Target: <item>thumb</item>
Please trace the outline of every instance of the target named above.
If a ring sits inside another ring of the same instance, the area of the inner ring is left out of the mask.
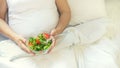
[[[53,29],[50,34],[53,36],[56,34],[56,30],[54,29]]]

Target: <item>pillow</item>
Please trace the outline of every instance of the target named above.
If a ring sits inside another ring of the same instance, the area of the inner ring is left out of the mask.
[[[99,18],[107,16],[106,15],[105,7],[104,0],[68,0],[69,5],[71,9],[71,13],[72,17],[71,18],[70,25],[75,25],[80,23],[81,22],[85,22],[89,20]]]

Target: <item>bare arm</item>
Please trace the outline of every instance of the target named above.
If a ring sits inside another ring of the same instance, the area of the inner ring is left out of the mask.
[[[16,35],[9,27],[5,21],[6,11],[7,13],[7,7],[6,0],[0,0],[0,33],[1,33],[13,40],[15,40],[14,35],[16,36]]]
[[[33,54],[25,45],[23,42],[27,41],[22,37],[18,35],[13,31],[12,31],[8,25],[5,21],[6,11],[7,13],[7,7],[6,0],[0,0],[0,33],[9,38],[16,42],[23,50],[29,53]]]
[[[59,12],[60,12],[60,16],[58,24],[54,30],[52,30],[51,34],[54,35],[56,35],[62,33],[66,27],[69,23],[71,16],[71,12],[69,6],[67,2],[67,0],[56,0],[56,4]]]
[[[1,33],[6,36],[15,41],[16,39],[17,41],[17,34],[11,30],[7,23],[6,24],[5,20],[7,9],[7,7],[6,0],[0,0],[0,33]]]
[[[0,0],[0,18],[4,20],[5,20],[5,18],[7,10],[7,5],[5,0]]]

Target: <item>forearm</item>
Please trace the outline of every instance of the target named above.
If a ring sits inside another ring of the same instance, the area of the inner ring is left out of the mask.
[[[59,19],[58,24],[56,27],[57,30],[64,30],[66,28],[69,23],[71,16],[70,12],[66,12],[61,14]]]
[[[15,41],[17,37],[17,34],[10,29],[10,28],[4,20],[0,19],[0,33],[9,38]]]

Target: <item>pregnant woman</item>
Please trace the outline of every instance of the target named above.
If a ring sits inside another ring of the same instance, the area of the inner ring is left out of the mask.
[[[94,65],[96,65],[96,67],[106,68],[105,64],[103,64],[108,62],[102,62],[101,60],[105,59],[109,62],[106,58],[111,57],[106,54],[105,58],[100,59],[102,66],[100,63],[96,62],[101,56],[105,55],[104,51],[108,49],[107,53],[109,53],[109,47],[105,46],[103,45],[102,47],[100,48],[101,45],[98,45],[98,49],[96,46],[87,50],[85,47],[87,46],[79,47],[70,47],[62,49],[62,47],[72,45],[76,45],[76,42],[78,46],[85,43],[86,44],[93,42],[99,39],[103,36],[104,32],[104,26],[105,25],[101,24],[101,20],[104,24],[104,20],[101,19],[97,21],[97,20],[90,23],[82,24],[83,23],[73,26],[75,27],[69,27],[66,29],[65,29],[70,19],[70,10],[68,5],[67,0],[0,0],[0,33],[7,37],[11,39],[12,40],[0,41],[0,58],[3,57],[6,59],[6,57],[11,60],[12,57],[12,62],[10,63],[15,63],[15,65],[21,65],[15,68],[62,68],[77,68],[81,67],[82,68],[86,67],[91,68],[89,67],[94,68]],[[51,54],[41,55],[30,57],[18,57],[24,52],[26,56],[26,52],[33,55],[35,54],[27,48],[25,44],[24,44],[29,37],[39,35],[37,34],[45,32],[48,33],[52,35],[56,38],[56,47],[49,53]],[[8,15],[8,19],[6,19],[7,14]],[[8,21],[7,24],[5,22],[6,20]],[[103,49],[103,46],[105,47],[105,49]],[[98,55],[94,56],[96,52],[96,54]],[[82,7],[85,6],[84,4]],[[85,51],[82,50],[86,49],[85,50]],[[91,51],[92,53],[92,54],[90,53]],[[111,64],[109,65],[114,65],[112,64]],[[81,4],[83,3],[82,1]],[[62,35],[57,35],[60,34]],[[78,43],[80,42],[81,44]],[[87,51],[86,53],[84,52]],[[103,55],[101,54],[104,53]],[[77,1],[79,0],[75,0]],[[68,30],[68,34],[67,32]],[[58,51],[57,49],[58,47]]]
[[[22,51],[26,53],[34,55],[34,53],[26,47],[25,43],[26,41],[29,37],[39,35],[37,34],[45,32],[50,34],[55,37],[57,35],[62,33],[68,24],[70,19],[70,10],[68,5],[67,0],[0,0],[0,33],[12,40],[6,41],[0,41],[0,58],[6,56],[13,59],[14,56],[17,55],[19,56],[19,54]],[[72,55],[68,53],[66,54],[60,50],[61,52],[54,51],[55,48],[53,48],[53,52],[50,52],[50,54],[46,55],[35,56],[31,57],[26,57],[12,61],[13,62],[18,63],[16,64],[20,65],[20,68],[61,68],[75,68],[77,67],[72,67],[74,66],[74,57],[73,53]],[[67,56],[69,55],[71,57],[73,57],[73,60],[71,61],[72,58],[68,58]],[[8,15],[8,20],[7,18],[8,24],[6,22],[6,16]],[[57,38],[56,40],[56,47],[57,45]],[[59,44],[63,46],[66,44]],[[64,56],[62,55],[67,55],[66,57]],[[67,44],[65,40],[64,43],[66,43]],[[70,67],[66,67],[66,65],[68,66]],[[58,41],[60,41],[59,39]],[[8,14],[7,13],[8,11]],[[5,43],[2,43],[3,42]]]
[[[67,0],[0,0],[0,29],[0,33],[14,41],[18,46],[28,53],[33,54],[32,51],[29,50],[24,43],[26,42],[26,39],[30,38],[28,37],[39,35],[37,34],[42,33],[44,32],[49,33],[54,36],[55,36],[63,32],[67,25],[70,19],[70,10],[68,5]],[[8,10],[8,26],[5,22],[5,18],[7,11]],[[59,17],[58,12],[59,10],[60,15]]]
[[[67,0],[0,0],[0,33],[12,40],[12,41],[16,43],[15,45],[17,46],[29,54],[35,55],[34,54],[34,53],[26,47],[25,43],[26,41],[29,37],[39,35],[37,34],[45,32],[51,34],[53,36],[55,36],[63,32],[67,25],[68,25],[70,18],[70,9],[68,5]],[[17,63],[21,65],[22,67],[19,68],[45,68],[47,66],[47,63],[48,59],[46,59],[45,60],[45,56],[43,57],[34,58],[34,60],[30,58],[19,59],[14,62]],[[6,42],[6,45],[1,45],[3,46],[7,46],[9,49],[9,44],[7,44],[12,42]],[[7,52],[15,49],[14,47],[8,50],[4,50]],[[53,56],[54,62],[56,63],[57,59],[56,58],[55,60]],[[51,68],[50,67],[50,65],[49,64],[46,68]],[[54,64],[50,61],[49,62],[49,63]],[[8,23],[5,22],[7,19]],[[58,60],[61,59],[60,57]],[[8,17],[8,18],[6,17],[7,15]],[[10,48],[12,46],[11,44]],[[51,60],[51,57],[50,59],[48,60]],[[9,54],[11,53],[6,53]],[[38,60],[38,64],[37,62]],[[56,67],[58,68],[58,66]],[[42,61],[39,61],[40,60]]]

